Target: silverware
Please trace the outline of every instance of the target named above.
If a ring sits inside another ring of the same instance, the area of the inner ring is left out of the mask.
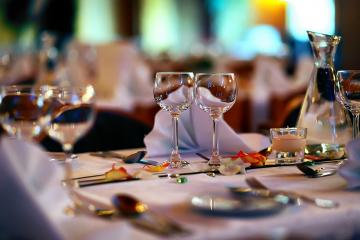
[[[125,182],[129,181],[142,180],[138,178],[127,178],[116,180],[108,180],[106,179],[104,174],[99,174],[97,175],[92,175],[74,178],[70,179],[73,180],[78,180],[77,182],[79,187],[87,187],[97,185],[112,183]],[[209,176],[213,177],[219,172],[216,170],[205,170],[201,171],[190,172],[180,173],[161,173],[153,174],[160,178],[176,178],[180,176],[192,175],[197,174],[205,173]]]
[[[269,191],[274,194],[282,194],[291,198],[296,198],[303,201],[310,203],[318,207],[325,208],[334,208],[339,206],[339,203],[336,202],[332,200],[317,198],[313,198],[305,195],[290,191],[278,190],[274,190],[270,189],[254,177],[249,177],[245,179],[248,185],[253,188],[258,189],[264,189]]]
[[[187,235],[191,232],[180,225],[172,220],[164,216],[149,210],[148,206],[139,200],[132,196],[124,194],[117,194],[112,198],[112,202],[118,214],[121,216],[128,218],[132,225],[141,229],[146,230],[159,235],[166,236],[183,235]]]
[[[149,210],[148,206],[134,197],[126,194],[116,194],[112,199],[113,207],[109,207],[78,192],[75,191],[71,193],[74,198],[75,207],[68,208],[66,209],[69,214],[84,213],[99,217],[110,219],[114,219],[118,217],[125,218],[134,226],[158,235],[169,237],[169,236],[182,235],[186,235],[190,234],[190,231],[182,227],[181,225],[166,217]]]
[[[127,156],[122,154],[111,151],[103,151],[93,152],[89,154],[92,156],[94,156],[104,158],[117,158],[123,160],[123,162],[128,164],[139,163],[150,165],[159,165],[159,162],[151,160],[144,159],[144,155],[145,156],[147,152],[142,150],[143,151],[138,151],[132,154]]]
[[[328,176],[335,174],[337,171],[337,169],[330,169],[316,168],[312,168],[307,165],[303,163],[299,164],[297,164],[296,167],[307,176],[313,178]]]
[[[86,187],[98,185],[111,183],[124,182],[140,180],[139,178],[132,178],[132,177],[121,179],[113,180],[109,180],[104,177],[105,178],[86,179],[82,179],[77,181],[77,186],[81,188]]]
[[[241,187],[229,187],[230,192],[235,196],[238,197],[257,197],[274,198],[275,200],[284,204],[295,204],[298,202],[297,199],[287,195],[276,193],[272,191],[265,189],[256,189],[247,187],[243,187],[239,186]]]

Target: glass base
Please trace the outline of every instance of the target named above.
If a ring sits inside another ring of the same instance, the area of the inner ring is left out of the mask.
[[[275,155],[275,163],[280,165],[284,164],[285,165],[294,164],[298,164],[303,162],[304,160],[304,151],[294,152],[279,152],[275,151],[274,153]]]
[[[169,168],[182,168],[187,166],[190,164],[186,161],[182,160],[180,155],[179,153],[175,153],[173,152],[170,157],[169,162],[170,164]]]
[[[212,155],[208,163],[209,166],[213,166],[217,167],[220,166],[221,162],[221,157],[218,155]]]

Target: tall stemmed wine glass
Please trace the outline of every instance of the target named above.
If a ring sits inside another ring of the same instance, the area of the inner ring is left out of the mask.
[[[237,96],[237,86],[235,78],[233,73],[200,73],[195,75],[195,102],[201,109],[209,114],[213,122],[212,149],[212,154],[209,163],[210,166],[219,166],[221,158],[219,152],[219,143],[217,127],[218,120],[222,117],[223,113],[227,111],[232,107],[236,100]]]
[[[55,99],[57,107],[57,110],[54,115],[49,130],[48,129],[49,136],[61,143],[63,150],[66,154],[65,167],[65,181],[67,186],[71,188],[75,186],[71,180],[72,176],[72,156],[73,147],[77,140],[85,134],[92,126],[95,119],[95,93],[94,88],[90,85],[83,86],[57,87],[55,91],[57,91]]]
[[[190,107],[193,99],[194,74],[191,72],[157,72],[154,87],[154,97],[157,104],[163,109],[170,112],[172,118],[173,128],[173,149],[171,153],[169,161],[171,168],[179,168],[183,167],[188,164],[186,161],[182,160],[179,152],[178,141],[178,120],[182,112],[186,110]]]
[[[53,101],[53,88],[46,86],[15,85],[14,85],[10,86],[2,86],[0,91],[0,121],[5,131],[9,134],[23,140],[29,141],[33,141],[44,133],[50,125],[54,108]]]
[[[353,117],[353,138],[357,138],[359,135],[359,128],[360,106],[360,70],[342,70],[337,72],[337,80],[335,84],[335,88],[336,98],[344,107],[352,113]]]

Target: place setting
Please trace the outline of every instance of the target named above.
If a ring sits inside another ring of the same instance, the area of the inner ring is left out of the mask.
[[[359,195],[360,181],[360,73],[356,64],[356,35],[350,35],[352,28],[346,20],[349,3],[328,0],[303,3],[299,1],[144,1],[49,1],[30,4],[20,1],[0,3],[0,128],[0,239],[150,239],[357,239],[360,233]],[[355,10],[360,4],[350,3]]]

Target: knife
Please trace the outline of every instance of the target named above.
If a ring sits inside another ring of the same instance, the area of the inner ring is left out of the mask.
[[[125,182],[137,180],[142,180],[139,178],[128,178],[116,180],[112,180],[110,181],[105,179],[104,175],[100,174],[98,175],[89,176],[77,178],[73,178],[73,180],[78,180],[79,187],[85,187],[110,183]],[[161,178],[174,177],[190,175],[205,173],[216,173],[214,174],[220,173],[216,170],[202,170],[200,171],[189,172],[179,173],[167,173],[153,174]],[[100,177],[102,178],[97,178],[91,179],[93,177]],[[85,179],[88,178],[90,179]]]
[[[148,165],[152,165],[156,166],[160,164],[159,162],[152,160],[142,158],[146,155],[146,151],[139,151],[128,156],[126,156],[122,154],[111,151],[100,151],[98,152],[91,152],[90,155],[93,156],[104,158],[116,158],[120,159],[124,161],[124,163],[130,164],[135,163],[139,163]]]

